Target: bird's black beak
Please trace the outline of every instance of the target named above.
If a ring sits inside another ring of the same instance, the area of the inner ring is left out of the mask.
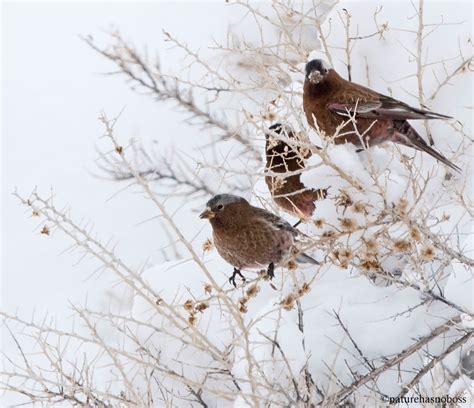
[[[311,71],[307,78],[313,84],[318,84],[323,78],[323,76],[319,70],[315,70]]]
[[[214,217],[215,215],[215,213],[208,207],[206,207],[201,213],[199,216],[199,218],[204,219],[210,219]]]

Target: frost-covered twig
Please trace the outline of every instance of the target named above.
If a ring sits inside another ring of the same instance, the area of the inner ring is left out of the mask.
[[[426,375],[429,371],[431,371],[436,364],[444,360],[445,357],[454,351],[468,342],[474,335],[474,330],[468,329],[466,334],[460,337],[452,343],[441,353],[437,356],[435,356],[425,365],[417,373],[410,382],[402,387],[402,390],[398,397],[402,397],[416,386],[425,374]]]
[[[172,155],[153,156],[142,146],[136,146],[133,140],[130,147],[134,154],[133,161],[137,167],[138,175],[144,179],[158,183],[165,188],[162,194],[168,194],[168,188],[172,190],[177,197],[179,194],[190,195],[196,194],[211,196],[217,193],[212,187],[208,180],[204,180],[197,171],[190,169],[186,160],[177,153]],[[97,166],[100,172],[99,176],[118,181],[129,181],[135,178],[128,169],[124,168],[122,163],[118,160],[116,155],[100,152],[100,156],[97,162]]]
[[[342,328],[346,334],[356,350],[359,355],[370,370],[374,370],[375,368],[373,365],[373,363],[369,361],[362,351],[359,346],[354,339],[347,328],[342,321],[339,315],[336,311],[333,311],[334,315],[336,318],[339,324]]]
[[[83,40],[94,50],[112,62],[119,68],[119,72],[113,74],[123,74],[134,84],[150,93],[159,100],[174,100],[177,104],[194,117],[198,119],[200,124],[213,127],[223,132],[222,139],[233,139],[237,141],[244,147],[244,151],[250,154],[258,162],[261,158],[260,154],[249,141],[247,136],[241,134],[238,130],[227,123],[208,110],[205,110],[198,106],[195,100],[191,89],[181,89],[176,81],[169,79],[162,74],[160,63],[157,62],[152,66],[131,46],[124,40],[120,34],[116,32],[111,35],[115,40],[115,44],[109,48],[102,48],[97,45],[92,37],[83,37]]]
[[[367,374],[360,377],[351,384],[342,389],[335,394],[328,397],[328,401],[332,401],[339,403],[346,399],[349,396],[356,390],[370,381],[377,378],[381,374],[386,371],[399,364],[404,360],[419,350],[431,341],[442,334],[447,332],[450,328],[461,321],[461,316],[456,316],[434,329],[428,334],[424,336],[407,348],[378,367]]]

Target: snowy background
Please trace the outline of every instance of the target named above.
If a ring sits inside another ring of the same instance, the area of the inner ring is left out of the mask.
[[[102,284],[98,281],[84,282],[89,267],[85,265],[72,266],[70,255],[57,256],[66,246],[59,240],[44,240],[34,228],[35,222],[25,221],[25,213],[11,194],[16,189],[28,193],[37,185],[43,192],[51,188],[61,196],[61,203],[73,206],[77,217],[92,220],[105,239],[112,237],[120,242],[120,253],[132,262],[140,262],[148,256],[160,261],[160,248],[168,241],[156,224],[143,222],[151,212],[150,206],[139,195],[127,194],[111,198],[124,187],[92,177],[91,172],[97,173],[95,163],[103,129],[97,118],[102,111],[114,116],[123,111],[120,130],[125,138],[158,139],[163,146],[178,136],[184,140],[194,135],[194,130],[182,123],[184,117],[169,105],[157,104],[151,99],[132,92],[120,77],[106,77],[101,74],[111,70],[111,66],[85,44],[78,36],[92,34],[100,35],[118,26],[135,43],[159,51],[167,50],[163,58],[163,66],[178,73],[183,60],[163,40],[163,29],[183,34],[190,46],[198,47],[211,41],[213,36],[224,36],[231,11],[217,1],[212,7],[218,17],[208,22],[205,31],[191,29],[194,19],[204,19],[208,12],[201,2],[189,2],[184,8],[182,4],[163,3],[134,5],[130,3],[40,3],[3,3],[3,63],[2,94],[3,188],[4,256],[2,260],[4,290],[3,305],[10,310],[20,307],[63,313],[68,300],[83,300],[84,292]],[[187,221],[194,221],[195,215],[182,212]],[[137,235],[141,237],[140,246],[134,245]]]
[[[165,73],[195,80],[202,77],[202,67],[184,58],[182,51],[165,40],[163,29],[185,42],[190,49],[201,51],[215,68],[242,78],[242,88],[266,78],[236,67],[243,56],[225,56],[206,47],[212,43],[225,43],[231,35],[257,45],[261,38],[253,20],[243,10],[220,2],[190,2],[186,3],[38,3],[7,3],[2,5],[2,311],[25,318],[51,316],[61,328],[71,324],[71,303],[104,311],[114,308],[146,321],[155,322],[154,311],[139,300],[132,301],[131,294],[107,274],[92,274],[98,264],[71,250],[71,243],[54,230],[50,236],[39,233],[45,223],[34,217],[10,194],[16,189],[25,197],[38,185],[38,192],[48,195],[52,189],[58,207],[70,206],[74,219],[92,223],[102,240],[118,242],[117,251],[126,263],[145,271],[143,277],[156,292],[180,305],[190,297],[202,298],[207,278],[179,247],[177,261],[168,246],[168,231],[153,205],[135,188],[126,188],[129,182],[118,183],[96,178],[98,150],[111,150],[98,117],[103,111],[111,118],[122,112],[114,132],[122,142],[136,138],[163,152],[173,149],[202,158],[210,131],[183,122],[188,117],[170,102],[159,102],[131,90],[123,77],[102,75],[117,69],[80,40],[80,35],[91,35],[102,44],[108,44],[107,32],[117,28],[128,41],[152,55],[158,54]],[[316,270],[307,269],[288,274],[277,273],[276,291],[265,282],[259,282],[260,293],[249,301],[245,323],[257,322],[248,333],[252,354],[267,378],[287,388],[286,366],[272,355],[271,347],[261,345],[261,331],[271,337],[276,326],[280,327],[278,337],[295,375],[306,365],[319,385],[338,384],[328,377],[331,366],[332,375],[350,384],[347,363],[365,372],[332,312],[337,310],[369,360],[396,354],[448,318],[455,316],[457,311],[435,301],[404,314],[423,299],[416,290],[375,284],[357,271],[330,264]],[[391,29],[382,43],[376,38],[360,43],[353,53],[353,80],[366,85],[365,57],[370,67],[371,87],[415,105],[418,99],[407,92],[417,87],[414,76],[393,85],[394,81],[412,74],[415,66],[403,47],[415,47],[412,34]],[[472,5],[468,3],[427,2],[425,10],[425,21],[464,22],[439,29],[430,38],[430,59],[443,58],[472,35]],[[218,283],[225,287],[230,268],[214,252],[202,254],[202,244],[210,235],[210,228],[196,217],[208,197],[201,196],[184,204],[182,197],[165,201],[182,232],[192,243]],[[472,81],[470,73],[456,78],[434,99],[432,109],[453,116],[464,124],[464,133],[471,135]],[[435,261],[423,266],[423,274],[441,273],[445,297],[468,310],[472,310],[472,273],[461,265],[441,265]],[[454,161],[466,171],[446,182],[445,169],[427,157],[415,157],[425,173],[435,169],[427,201],[459,192],[471,175],[469,156],[460,154]],[[404,196],[408,185],[406,170],[394,158],[394,148],[374,148],[372,157],[380,174],[389,168],[393,173],[388,185],[389,199],[395,204]],[[261,115],[273,91],[259,90],[251,95],[253,99],[223,95],[209,106],[225,113],[229,121],[239,121],[242,109]],[[180,343],[135,329],[142,340],[166,351],[163,364],[173,366],[176,355],[197,366],[209,364],[208,355],[182,350]],[[342,145],[329,150],[330,157],[345,171],[357,175],[368,187],[372,181],[365,172],[369,157]],[[219,345],[229,340],[229,321],[221,318],[216,302],[197,322],[212,342]],[[384,2],[379,19],[400,27],[416,28],[416,16],[409,2]],[[311,292],[300,299],[305,313],[305,347],[297,329],[297,309],[283,310],[280,306],[296,285],[311,281]],[[337,39],[337,12],[347,7],[365,35],[378,3],[345,2],[330,13]],[[241,194],[274,210],[261,177],[240,177]],[[450,156],[462,143],[447,125],[438,122],[431,127],[437,147]],[[459,243],[469,257],[469,224],[459,207],[441,207],[452,215],[445,231],[458,224]],[[347,187],[330,173],[318,169],[305,175],[305,183],[319,187],[330,185],[335,189]],[[296,69],[286,76],[270,67],[271,78],[287,89],[301,90],[301,72]],[[400,386],[393,371],[382,375],[378,385],[385,395],[396,396]],[[245,378],[248,369],[244,346],[236,344],[233,375]],[[340,216],[331,199],[320,204],[316,216],[335,224]],[[302,27],[303,48],[310,52],[322,47],[313,27]],[[7,355],[18,355],[10,336],[3,336],[2,348]],[[427,380],[425,395],[447,395],[450,387],[437,389]],[[450,371],[458,372],[460,350],[445,361]],[[437,355],[451,335],[431,345],[430,353]],[[239,149],[227,141],[218,155],[222,157]],[[415,354],[407,364],[411,369],[427,362]],[[297,126],[299,122],[281,107],[275,111]],[[345,77],[343,57],[334,57],[334,66]],[[387,257],[387,268],[400,268],[404,261]],[[263,136],[253,129],[252,139],[256,146],[262,147]],[[278,34],[266,28],[266,42],[278,41]],[[352,198],[375,202],[381,197],[359,194]],[[246,159],[241,157],[230,163],[240,168],[246,165]],[[229,293],[229,298],[236,304],[244,292]],[[211,407],[224,401],[207,393]],[[114,329],[103,327],[104,332],[114,344]],[[19,400],[10,394],[5,397],[4,406]],[[216,190],[222,181],[216,175],[210,184]],[[190,375],[200,380],[203,370],[193,369]],[[427,93],[436,86],[433,78],[426,83]],[[275,389],[275,400],[281,403],[284,393]],[[307,232],[322,233],[312,226],[302,226]],[[234,406],[244,406],[244,400],[239,396]],[[455,388],[468,381],[461,377]],[[354,234],[351,243],[361,238]],[[249,383],[244,390],[252,393]]]

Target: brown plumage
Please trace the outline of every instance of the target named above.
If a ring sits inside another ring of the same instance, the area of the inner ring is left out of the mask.
[[[316,189],[308,188],[300,181],[301,173],[285,176],[266,176],[265,181],[276,204],[285,211],[299,218],[305,219],[311,217],[315,209],[314,201],[326,198],[327,194],[327,189]],[[305,167],[304,159],[311,157],[311,150],[291,146],[284,142],[276,139],[268,133],[266,135],[266,172],[270,171],[274,173],[285,173],[303,170]],[[282,134],[291,139],[297,139],[291,128],[277,123],[272,126],[268,129],[278,134]]]
[[[340,125],[349,122],[339,130],[339,135],[334,140],[335,144],[351,143],[357,146],[366,147],[373,146],[388,141],[401,144],[425,152],[456,171],[461,172],[461,169],[427,144],[410,124],[406,120],[425,119],[450,119],[450,117],[425,110],[412,107],[402,102],[376,92],[365,87],[348,81],[339,76],[337,72],[323,61],[319,60],[312,60],[306,66],[306,76],[304,86],[303,106],[309,126],[315,127],[315,119],[319,128],[328,136],[333,136]],[[363,135],[362,140],[355,131],[353,122],[349,121],[349,114],[355,117],[358,134]]]
[[[287,222],[279,217],[263,209],[251,206],[243,197],[227,194],[220,194],[208,201],[205,209],[199,217],[209,219],[213,230],[214,243],[220,256],[234,267],[234,272],[229,280],[235,287],[235,275],[241,275],[240,270],[244,268],[258,268],[263,266],[268,267],[268,275],[272,279],[274,267],[281,262],[288,260],[296,253],[296,261],[318,264],[314,259],[303,253],[298,253],[296,246],[296,238],[299,232]]]

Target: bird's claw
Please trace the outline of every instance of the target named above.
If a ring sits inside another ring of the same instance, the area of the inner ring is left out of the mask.
[[[235,287],[237,286],[235,280],[236,275],[239,275],[244,283],[246,282],[246,278],[241,274],[240,270],[239,270],[235,268],[234,269],[232,276],[229,278],[229,282]]]
[[[272,280],[274,276],[274,264],[272,263],[270,263],[267,270],[267,276],[268,276],[270,280]]]

